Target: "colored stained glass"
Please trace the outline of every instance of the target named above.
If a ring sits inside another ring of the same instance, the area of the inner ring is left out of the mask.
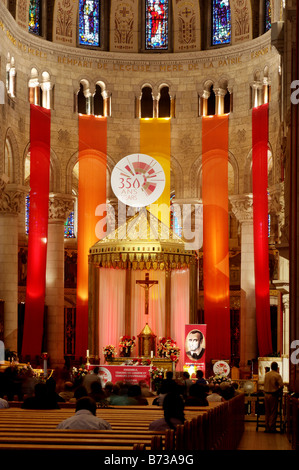
[[[64,225],[64,238],[75,238],[74,218],[74,211],[72,211],[69,215]]]
[[[168,50],[168,12],[169,4],[168,0],[146,0],[146,50]]]
[[[270,28],[271,30],[271,0],[266,0],[265,3],[265,31],[268,31]]]
[[[80,45],[95,46],[100,46],[100,4],[99,0],[79,0],[79,41]]]
[[[27,236],[29,232],[29,216],[30,200],[30,196],[28,195],[26,196],[25,207],[25,229]]]
[[[28,28],[29,32],[35,34],[40,35],[40,23],[41,17],[40,19],[41,9],[40,0],[30,0],[29,9],[29,23]]]
[[[230,9],[229,0],[213,0],[213,13],[212,17],[213,35],[212,44],[215,45],[226,44],[230,43],[231,37],[231,13]]]

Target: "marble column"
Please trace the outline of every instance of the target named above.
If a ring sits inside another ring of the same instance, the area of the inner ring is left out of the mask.
[[[64,365],[64,224],[69,214],[73,209],[73,197],[65,194],[50,194],[49,201],[49,221],[48,232],[47,255],[46,282],[46,287],[45,304],[47,307],[47,351],[50,357],[51,367],[60,366]]]
[[[258,350],[257,339],[256,317],[255,298],[255,284],[254,261],[253,215],[253,197],[251,193],[246,195],[230,196],[230,200],[232,207],[232,211],[241,225],[241,279],[240,283],[241,293],[240,337],[240,366],[247,366],[247,361],[257,357]]]
[[[0,177],[0,263],[1,267],[0,274],[0,297],[4,302],[4,338],[5,348],[17,352],[18,328],[18,216],[24,195],[23,189],[17,185],[11,184],[7,184],[8,180],[5,174]]]

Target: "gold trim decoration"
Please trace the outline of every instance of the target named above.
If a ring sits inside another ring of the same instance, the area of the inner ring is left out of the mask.
[[[100,267],[117,267],[121,269],[128,269],[129,265],[134,270],[145,270],[156,269],[164,270],[179,269],[188,267],[192,264],[196,264],[196,255],[194,251],[185,249],[185,241],[176,234],[146,209],[143,209],[118,228],[92,246],[89,251],[89,263],[98,265]]]

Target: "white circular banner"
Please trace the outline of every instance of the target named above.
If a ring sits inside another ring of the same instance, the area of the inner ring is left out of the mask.
[[[230,368],[226,361],[218,361],[214,364],[213,369],[213,371],[215,375],[221,375],[228,376],[230,372]]]
[[[115,195],[120,201],[129,206],[136,207],[143,207],[154,203],[161,195],[165,187],[165,175],[162,167],[156,159],[144,154],[131,154],[120,160],[113,169],[111,177],[111,183],[112,189]]]

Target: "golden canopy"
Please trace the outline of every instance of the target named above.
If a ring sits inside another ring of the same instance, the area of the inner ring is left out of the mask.
[[[126,269],[130,266],[133,269],[149,270],[152,269],[180,269],[195,263],[196,259],[195,252],[190,250],[185,250],[185,241],[176,234],[146,209],[143,209],[129,220],[91,247],[89,251],[89,262],[100,267],[116,267]]]

